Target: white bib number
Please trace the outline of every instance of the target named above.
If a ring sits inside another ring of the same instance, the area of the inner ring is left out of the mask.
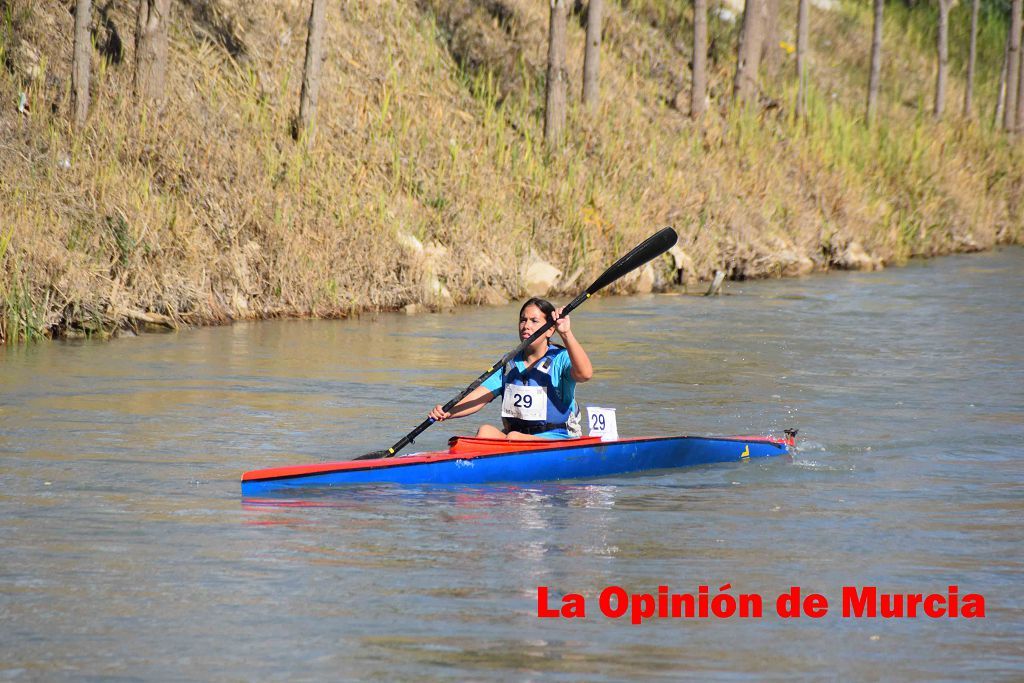
[[[505,386],[501,416],[505,417],[533,421],[547,421],[547,401],[544,388],[537,386],[510,385]]]
[[[598,407],[593,407],[587,406],[589,436],[600,436],[603,441],[614,440],[618,438],[616,419],[616,410]]]

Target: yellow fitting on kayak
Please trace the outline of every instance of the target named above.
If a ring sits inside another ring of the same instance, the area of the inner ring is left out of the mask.
[[[740,455],[741,459],[744,458],[748,458],[750,457],[749,444],[746,444],[744,452]]]

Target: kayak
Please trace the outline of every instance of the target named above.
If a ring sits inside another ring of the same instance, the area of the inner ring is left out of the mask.
[[[795,435],[787,433],[786,437],[764,436],[704,437],[684,436],[633,438],[604,441],[598,436],[563,440],[515,441],[453,436],[446,451],[415,453],[386,458],[279,467],[243,473],[241,484],[244,495],[301,487],[329,487],[359,484],[467,484],[520,483],[595,478],[639,472],[745,460],[787,454],[795,444]]]
[[[446,451],[426,452],[383,458],[279,467],[245,472],[241,481],[243,496],[306,487],[330,487],[360,484],[467,484],[520,483],[597,478],[632,473],[784,455],[795,446],[795,432],[787,431],[786,436],[741,436],[719,437],[680,436],[629,438],[604,441],[598,436],[562,440],[514,441],[453,436]]]

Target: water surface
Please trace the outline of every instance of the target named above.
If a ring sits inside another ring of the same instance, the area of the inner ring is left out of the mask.
[[[576,680],[1024,679],[1024,611],[1020,597],[1024,507],[1024,250],[1010,250],[913,264],[902,269],[726,285],[726,297],[655,296],[593,300],[573,314],[573,328],[591,355],[598,374],[578,392],[584,403],[616,408],[622,435],[760,433],[800,427],[800,450],[792,457],[595,481],[522,486],[415,488],[370,487],[272,499],[241,499],[238,478],[244,470],[349,457],[389,446],[515,344],[516,306],[425,316],[379,315],[352,321],[279,321],[119,339],[0,348],[0,678],[15,680]],[[637,592],[689,592],[726,585],[766,597],[764,619],[651,620],[639,626],[601,616],[596,595],[609,584]],[[843,619],[839,591],[848,584],[899,593],[945,593],[949,584],[986,597],[985,619]],[[774,614],[774,597],[793,585],[826,595],[833,607],[825,618],[784,620]],[[537,619],[536,594],[540,585],[588,596],[588,615],[578,620]],[[476,418],[431,427],[413,448],[427,450],[498,415],[493,406]]]

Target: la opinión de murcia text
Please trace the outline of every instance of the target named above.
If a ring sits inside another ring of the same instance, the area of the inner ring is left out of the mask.
[[[635,626],[652,619],[759,619],[764,617],[764,597],[757,593],[733,593],[731,584],[724,584],[715,591],[705,585],[700,585],[696,593],[675,593],[663,584],[653,593],[632,593],[617,585],[606,586],[597,596],[596,614],[609,619],[626,619]],[[923,593],[893,593],[881,591],[875,586],[844,586],[839,594],[842,618],[893,619],[920,618],[955,618],[972,619],[985,617],[985,597],[979,593],[961,593],[958,585],[948,585],[945,592]],[[824,594],[803,591],[800,586],[792,586],[773,598],[775,613],[781,619],[824,618],[833,606]],[[555,619],[583,619],[593,614],[593,606],[582,593],[554,594],[548,586],[537,586],[537,617]]]

